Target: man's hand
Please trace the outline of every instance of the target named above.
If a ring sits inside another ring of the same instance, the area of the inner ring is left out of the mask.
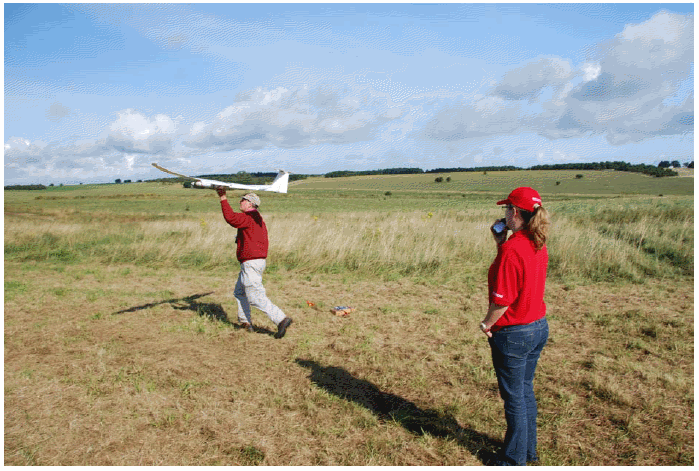
[[[219,197],[223,197],[226,196],[226,189],[223,187],[217,187],[216,190]]]

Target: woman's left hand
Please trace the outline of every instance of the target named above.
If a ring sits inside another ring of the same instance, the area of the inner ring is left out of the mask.
[[[487,313],[480,326],[481,330],[489,337],[492,337],[491,329],[498,321],[504,314],[507,310],[509,306],[502,306],[491,302]]]

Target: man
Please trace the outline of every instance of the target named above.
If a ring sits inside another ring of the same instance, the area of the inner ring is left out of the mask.
[[[218,193],[224,218],[228,224],[238,229],[236,239],[237,249],[236,254],[241,266],[234,293],[238,306],[238,319],[242,326],[250,332],[254,331],[251,319],[251,306],[261,310],[265,312],[278,329],[275,338],[280,339],[285,335],[287,329],[293,321],[268,299],[262,281],[262,275],[265,268],[268,249],[268,235],[266,225],[258,209],[260,205],[260,199],[255,193],[249,193],[243,196],[240,201],[241,214],[234,212],[227,200],[225,188],[217,188]]]

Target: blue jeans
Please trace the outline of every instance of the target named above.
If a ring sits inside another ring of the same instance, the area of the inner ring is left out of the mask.
[[[533,382],[536,366],[541,352],[547,342],[549,331],[546,317],[529,324],[505,327],[493,333],[489,341],[491,348],[493,363],[501,396],[504,401],[505,414],[507,426],[503,449],[498,464],[505,465],[526,465],[526,463],[539,460],[536,453],[537,437],[536,421],[537,415],[537,404],[534,393]]]

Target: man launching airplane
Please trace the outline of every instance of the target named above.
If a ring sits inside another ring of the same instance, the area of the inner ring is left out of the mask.
[[[251,318],[251,306],[263,311],[278,328],[275,338],[279,339],[283,337],[292,320],[267,298],[265,289],[262,283],[262,275],[266,266],[266,260],[268,249],[268,236],[266,224],[258,210],[261,202],[259,197],[253,193],[249,193],[243,196],[240,201],[240,213],[234,212],[227,200],[226,189],[220,187],[216,189],[219,196],[223,215],[226,222],[237,229],[236,243],[237,247],[236,255],[241,265],[241,270],[237,280],[234,293],[238,306],[238,319],[242,326],[250,332],[254,331]]]
[[[292,320],[267,298],[265,289],[262,283],[262,275],[265,269],[268,249],[268,236],[266,224],[258,210],[260,199],[255,193],[248,193],[240,199],[240,213],[234,212],[227,200],[226,188],[287,193],[289,177],[289,172],[281,170],[270,185],[252,185],[224,182],[179,174],[154,163],[152,165],[162,171],[192,181],[194,187],[215,189],[218,193],[224,218],[226,222],[237,229],[236,246],[236,256],[242,267],[234,291],[238,306],[238,319],[242,327],[250,332],[254,332],[251,317],[251,306],[263,311],[277,327],[276,339],[283,338]]]

